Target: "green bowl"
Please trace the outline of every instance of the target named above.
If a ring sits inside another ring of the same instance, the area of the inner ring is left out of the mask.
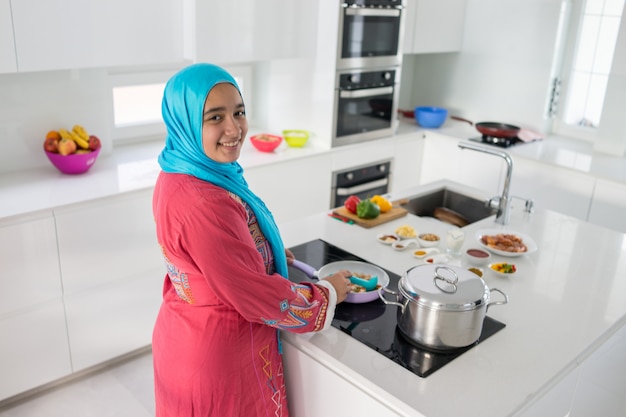
[[[309,138],[309,132],[304,130],[282,130],[283,136],[288,146],[293,147],[300,147],[304,146],[307,142]]]

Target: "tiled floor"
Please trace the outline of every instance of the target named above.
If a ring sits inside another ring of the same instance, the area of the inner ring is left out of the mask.
[[[154,417],[154,404],[152,362],[152,354],[148,352],[105,369],[93,373],[79,379],[68,382],[18,402],[0,407],[0,417]]]

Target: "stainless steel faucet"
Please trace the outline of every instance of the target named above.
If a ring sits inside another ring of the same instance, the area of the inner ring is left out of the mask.
[[[469,142],[461,142],[457,145],[462,149],[468,149],[493,155],[503,158],[507,164],[507,170],[502,193],[501,196],[492,197],[488,202],[489,205],[497,209],[495,221],[497,223],[505,225],[509,223],[511,206],[510,186],[513,168],[513,161],[509,154],[503,151],[498,150],[491,147],[482,146]],[[532,203],[529,208],[532,209]]]

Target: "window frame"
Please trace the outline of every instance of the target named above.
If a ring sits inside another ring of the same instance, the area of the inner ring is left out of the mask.
[[[558,68],[555,74],[560,84],[557,94],[558,104],[556,115],[552,115],[551,132],[556,135],[574,138],[594,143],[598,140],[600,128],[602,124],[602,116],[607,109],[603,106],[598,126],[592,127],[581,126],[565,123],[564,116],[566,105],[568,98],[573,65],[576,58],[576,50],[579,39],[579,33],[582,27],[586,3],[586,0],[563,0],[564,13],[565,13],[563,25],[561,29],[563,41],[557,54]],[[621,20],[621,30],[626,30],[626,15],[623,10]],[[618,50],[616,45],[614,53],[613,62],[617,59]],[[612,70],[608,75],[611,76]]]
[[[155,84],[165,84],[180,68],[157,68],[118,70],[112,70],[108,72],[111,107],[111,115],[110,120],[112,141],[114,145],[127,144],[131,143],[164,139],[167,133],[166,127],[162,120],[131,125],[115,125],[115,105],[113,92],[115,88],[129,86]],[[250,117],[249,105],[253,99],[253,69],[251,65],[239,65],[229,67],[223,66],[241,85],[242,93],[247,104],[246,113],[250,124]]]

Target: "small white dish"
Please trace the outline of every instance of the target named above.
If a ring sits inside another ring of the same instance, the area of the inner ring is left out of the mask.
[[[439,245],[441,241],[441,238],[437,235],[433,233],[423,233],[418,236],[418,240],[421,246],[425,248],[430,247],[434,247]]]
[[[491,259],[491,254],[487,251],[483,249],[475,248],[468,248],[465,252],[466,258],[471,265],[482,266],[488,264]]]
[[[397,235],[393,233],[382,233],[378,235],[377,236],[377,240],[381,243],[386,245],[390,245],[401,240],[401,238]]]
[[[516,265],[510,263],[504,262],[495,262],[497,263],[492,263],[488,265],[489,270],[495,274],[502,277],[510,277],[516,274],[517,270],[517,269]],[[509,270],[510,272],[503,272],[505,271],[498,267],[500,266],[508,266],[512,267],[512,271],[511,272],[511,268],[507,268],[505,267],[505,270]]]
[[[396,242],[392,243],[391,246],[394,250],[401,251],[402,251],[413,245],[418,246],[419,246],[418,242],[414,239],[406,239]]]
[[[394,233],[402,239],[414,239],[417,237],[417,233],[413,227],[405,224],[397,228],[396,228]]]
[[[413,251],[413,256],[416,258],[421,259],[427,256],[439,254],[439,252],[440,252],[438,248],[420,248]]]
[[[434,264],[442,264],[449,263],[451,259],[450,255],[446,254],[434,254],[436,255],[431,255],[425,258],[423,262]]]

